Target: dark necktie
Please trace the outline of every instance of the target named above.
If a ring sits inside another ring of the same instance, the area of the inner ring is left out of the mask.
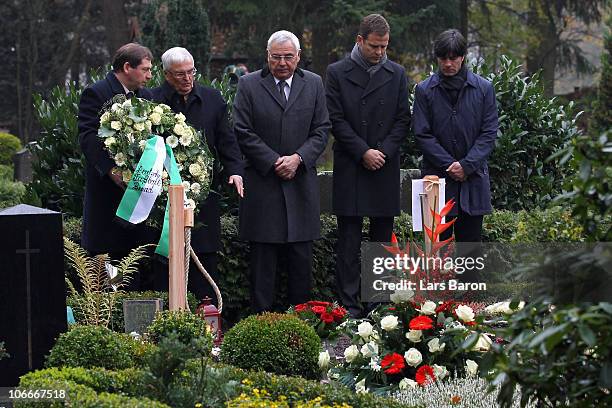
[[[284,90],[286,85],[287,85],[285,81],[280,81],[278,84],[280,94],[281,102],[282,100],[282,105],[285,106],[287,102],[287,100],[286,95]]]

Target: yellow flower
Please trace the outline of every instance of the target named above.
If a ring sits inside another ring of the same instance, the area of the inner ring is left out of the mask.
[[[117,121],[112,121],[110,125],[111,129],[116,130],[120,130],[122,127],[121,122]]]

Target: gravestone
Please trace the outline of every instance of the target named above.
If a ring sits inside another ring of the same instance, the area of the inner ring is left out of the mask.
[[[14,181],[20,181],[24,183],[28,183],[32,181],[32,155],[29,149],[24,148],[13,155],[14,173]]]
[[[127,299],[123,301],[124,321],[125,332],[128,333],[136,332],[143,335],[152,322],[157,312],[161,312],[163,309],[163,303],[162,299]]]
[[[23,374],[43,367],[44,358],[49,352],[59,334],[67,330],[66,299],[66,290],[64,276],[64,260],[61,213],[26,205],[16,205],[0,212],[0,341],[4,341],[10,358],[0,360],[0,386],[15,386]]]

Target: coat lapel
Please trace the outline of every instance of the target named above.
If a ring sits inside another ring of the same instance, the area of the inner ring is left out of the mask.
[[[379,69],[369,81],[365,90],[362,97],[364,97],[373,92],[377,89],[381,87],[392,79],[393,75],[393,69],[389,66],[389,62],[387,62]]]
[[[288,110],[294,103],[299,96],[304,87],[306,81],[301,75],[294,74],[293,76],[290,93],[285,110]]]
[[[275,82],[272,74],[265,75],[265,77],[261,79],[260,83],[278,104],[282,109],[283,104],[280,98],[280,94]]]
[[[368,74],[364,70],[360,68],[348,57],[347,58],[345,71],[346,73],[346,79],[356,85],[363,89],[365,89],[370,79]]]

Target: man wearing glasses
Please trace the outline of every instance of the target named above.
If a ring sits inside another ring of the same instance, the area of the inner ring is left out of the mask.
[[[112,100],[115,95],[124,95],[128,98],[134,96],[151,100],[150,91],[143,88],[151,78],[152,54],[148,48],[135,43],[129,43],[121,47],[116,51],[112,64],[113,69],[105,78],[86,88],[81,96],[78,114],[79,144],[86,160],[86,180],[83,216],[82,246],[92,255],[108,253],[112,259],[120,259],[127,255],[130,250],[147,241],[145,224],[126,229],[114,222],[116,211],[126,187],[120,174],[116,173],[114,161],[105,149],[101,140],[97,135],[102,111]],[[129,289],[139,289],[139,275],[135,275],[129,285]]]
[[[213,169],[217,169],[220,161],[223,168],[221,172],[215,172],[208,197],[200,206],[197,224],[202,225],[193,230],[191,245],[205,268],[212,278],[217,282],[217,253],[220,249],[220,208],[219,199],[223,180],[233,187],[239,196],[243,197],[243,163],[239,147],[228,122],[227,105],[218,90],[203,86],[195,82],[196,70],[193,57],[184,47],[174,47],[166,51],[161,58],[166,81],[159,87],[152,90],[154,100],[169,105],[174,112],[184,114],[188,123],[203,132],[210,150],[214,155],[216,162]],[[200,300],[207,296],[214,297],[214,292],[201,273],[194,267],[189,276],[189,288]],[[167,270],[157,269],[155,279],[155,287],[160,290],[167,289],[168,281]]]
[[[360,267],[359,256],[363,218],[367,216],[370,220],[369,241],[390,242],[395,216],[400,214],[400,162],[399,147],[403,138],[407,137],[410,124],[410,115],[406,75],[403,67],[389,60],[386,54],[390,30],[388,23],[381,15],[372,14],[365,17],[360,24],[355,46],[348,57],[328,67],[326,79],[327,101],[334,139],[333,188],[333,213],[337,215],[338,232],[336,278],[341,302],[349,311],[353,317],[362,317],[363,308],[358,298],[360,290]]]
[[[288,31],[278,31],[270,36],[267,46],[267,66],[263,69],[241,77],[239,81],[233,112],[235,133],[246,160],[245,183],[246,192],[240,208],[240,237],[250,242],[251,301],[254,313],[272,310],[277,266],[280,254],[285,255],[288,269],[288,299],[291,304],[301,303],[310,299],[312,260],[312,241],[320,237],[319,187],[316,170],[316,161],[325,148],[330,125],[325,100],[325,95],[321,77],[297,67],[300,57],[300,46],[297,37]]]

